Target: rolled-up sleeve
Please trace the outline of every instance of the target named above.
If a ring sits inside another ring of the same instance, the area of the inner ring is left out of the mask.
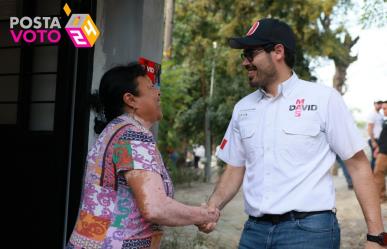
[[[133,140],[121,139],[118,143],[114,145],[113,156],[113,162],[115,165],[117,173],[119,172],[128,171],[135,169],[140,170],[145,170],[155,172],[161,175],[161,170],[158,159],[159,155],[157,151],[155,143],[151,142]]]
[[[235,119],[235,109],[233,115],[226,132],[218,150],[216,156],[221,160],[230,165],[230,166],[241,167],[245,166],[245,155],[242,144],[241,139],[239,128],[236,120]]]
[[[333,90],[328,102],[327,110],[326,127],[327,136],[328,142],[331,148],[341,159],[346,160],[351,158],[355,154],[361,150],[366,146],[365,138],[361,134],[355,123],[351,113],[348,109],[341,95],[335,90]]]

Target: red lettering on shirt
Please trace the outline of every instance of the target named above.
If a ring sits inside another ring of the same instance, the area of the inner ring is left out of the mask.
[[[305,99],[298,99],[296,100],[295,115],[296,117],[300,117],[301,116],[302,106],[303,106],[305,101],[303,100]]]

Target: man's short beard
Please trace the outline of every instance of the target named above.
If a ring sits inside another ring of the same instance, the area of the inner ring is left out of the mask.
[[[262,88],[264,89],[266,86],[271,84],[278,78],[278,74],[276,70],[272,61],[270,59],[270,65],[268,65],[264,70],[256,68],[256,76],[259,76],[257,77],[252,78],[254,79],[249,80],[249,83],[250,87],[257,88],[257,87]]]

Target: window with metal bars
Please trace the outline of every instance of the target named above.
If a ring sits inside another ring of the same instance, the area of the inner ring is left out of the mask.
[[[60,16],[60,0],[39,0],[31,1],[9,0],[0,0],[0,127],[15,127],[31,131],[53,131],[54,123],[55,104],[57,77],[58,53],[58,45],[46,43],[32,44],[27,44],[21,41],[15,44],[12,39],[9,29],[9,16]]]

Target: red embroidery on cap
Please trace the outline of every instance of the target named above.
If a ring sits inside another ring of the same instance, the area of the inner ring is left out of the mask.
[[[220,148],[221,149],[223,150],[227,142],[226,138],[225,140],[224,138],[221,143]]]
[[[246,35],[249,36],[253,34],[255,32],[259,25],[259,21],[258,21],[256,22],[255,22],[249,30]]]

